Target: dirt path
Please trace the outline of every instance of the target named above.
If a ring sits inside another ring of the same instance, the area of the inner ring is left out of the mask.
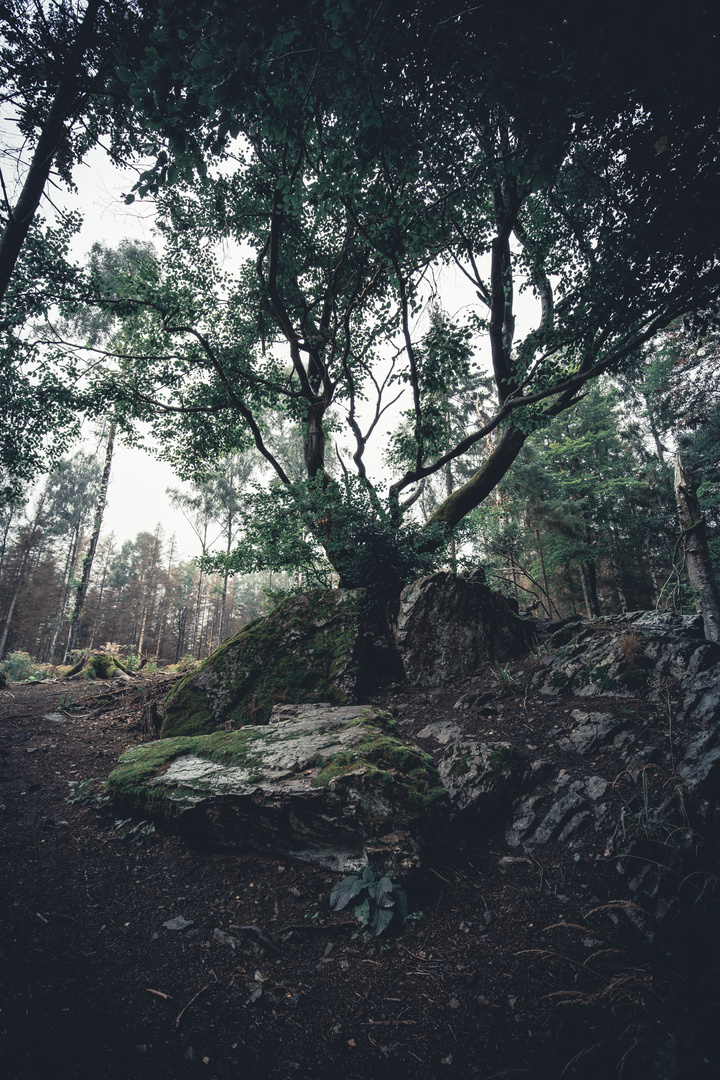
[[[99,702],[106,687],[18,684],[0,692],[0,1006],[0,1059],[8,1079],[165,1080],[279,1077],[315,1078],[506,1078],[613,1077],[627,1052],[625,1077],[716,1076],[706,1043],[688,1035],[679,1073],[662,1064],[671,1022],[676,1045],[689,1006],[629,918],[606,904],[619,898],[618,874],[604,862],[555,853],[518,876],[502,874],[497,861],[508,852],[501,835],[455,841],[410,899],[414,917],[400,937],[370,940],[328,910],[327,897],[337,878],[326,871],[270,856],[223,857],[188,852],[177,840],[120,825],[93,785],[71,789],[68,783],[107,777],[122,750],[142,738],[137,724],[144,696],[135,689]],[[458,686],[439,693],[394,699],[421,724],[449,716]],[[67,803],[72,789],[86,802]],[[503,722],[512,729],[512,707]],[[171,928],[179,916],[185,929]]]

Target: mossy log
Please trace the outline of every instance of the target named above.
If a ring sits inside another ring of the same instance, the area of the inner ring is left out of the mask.
[[[107,653],[97,652],[85,656],[62,677],[66,679],[76,677],[91,679],[112,679],[120,672],[128,675],[132,674],[119,658]]]

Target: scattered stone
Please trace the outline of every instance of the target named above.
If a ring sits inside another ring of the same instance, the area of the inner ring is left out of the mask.
[[[228,946],[234,951],[239,943],[237,939],[219,928],[213,928],[212,935],[213,940],[220,944]]]
[[[519,856],[504,856],[498,862],[498,866],[502,873],[506,874],[510,872],[514,873],[521,871],[526,871],[532,869],[533,864],[531,859]]]
[[[565,825],[576,817],[578,813],[584,811],[584,800],[577,791],[571,790],[551,806],[550,810],[546,813],[533,835],[531,841],[533,845],[543,844],[560,837]]]
[[[454,709],[474,709],[486,706],[493,700],[495,696],[494,692],[489,692],[471,691],[461,696],[454,705]]]
[[[506,841],[510,847],[517,847],[521,844],[536,820],[538,815],[534,808],[540,799],[540,795],[532,795],[526,797],[516,804],[514,815],[506,835]]]
[[[446,745],[451,742],[461,739],[463,734],[462,729],[458,725],[448,721],[441,721],[429,724],[417,733],[417,737],[423,739],[434,739],[442,745]]]
[[[585,789],[588,796],[592,801],[597,801],[603,796],[608,786],[608,781],[601,777],[596,776],[586,777],[584,781]]]
[[[572,710],[571,716],[576,725],[568,734],[566,738],[558,741],[558,745],[563,749],[571,749],[580,754],[592,753],[599,747],[611,741],[625,725],[626,721],[610,714],[601,712],[585,713],[579,710]]]
[[[181,915],[180,915],[164,922],[163,925],[166,929],[174,931],[182,931],[194,924],[194,920],[187,920]]]

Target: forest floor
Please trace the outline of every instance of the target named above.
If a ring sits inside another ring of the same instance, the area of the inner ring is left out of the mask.
[[[499,827],[447,838],[447,845],[409,892],[411,917],[401,934],[373,939],[360,931],[351,914],[330,912],[327,899],[338,875],[284,857],[207,855],[189,850],[177,839],[120,823],[91,780],[107,778],[120,752],[149,738],[140,731],[141,706],[170,687],[161,675],[140,676],[132,684],[60,682],[13,684],[0,691],[0,1007],[0,1061],[7,1080],[150,1080],[289,1078],[384,1078],[511,1080],[716,1077],[718,1001],[707,990],[716,980],[694,974],[694,953],[649,940],[647,920],[640,919],[604,836],[585,841],[580,854],[561,844],[533,850],[531,863],[504,874],[498,860],[523,853],[509,848]],[[528,690],[528,662],[515,664],[513,690],[501,696],[495,718],[461,719],[464,729],[542,749],[557,712],[585,704],[570,697],[547,700]],[[477,678],[429,692],[392,689],[382,701],[396,710],[405,738],[433,721],[459,718],[453,706],[462,692],[479,687]],[[637,702],[663,738],[663,718]],[[178,916],[187,922],[183,930],[167,927]]]

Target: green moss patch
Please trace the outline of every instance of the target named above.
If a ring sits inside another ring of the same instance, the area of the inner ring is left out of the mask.
[[[161,774],[177,758],[185,755],[198,757],[228,766],[252,766],[259,758],[252,753],[252,743],[266,733],[265,729],[247,728],[231,732],[218,732],[204,736],[170,738],[133,748],[122,755],[116,768],[110,775],[107,782],[108,793],[116,804],[130,811],[148,812],[167,821],[176,810],[162,787],[148,787],[149,782]]]
[[[79,663],[63,672],[62,677],[66,678],[78,674],[87,679],[111,679],[119,672],[128,673],[126,666],[115,656],[105,653],[93,653],[82,658]]]

